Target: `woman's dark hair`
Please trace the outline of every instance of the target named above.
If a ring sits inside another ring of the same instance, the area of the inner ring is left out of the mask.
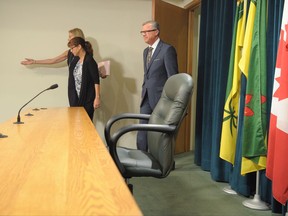
[[[86,40],[80,37],[75,37],[71,39],[68,43],[68,47],[72,48],[70,47],[81,45],[81,46],[86,52],[92,56],[93,56],[93,49],[91,43],[88,41],[84,41]]]

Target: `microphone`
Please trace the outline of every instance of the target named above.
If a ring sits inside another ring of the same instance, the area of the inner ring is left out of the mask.
[[[1,133],[0,134],[0,138],[4,138],[8,137],[8,136]]]
[[[25,104],[22,106],[18,112],[17,121],[13,123],[16,124],[24,124],[24,122],[21,122],[20,113],[23,108],[38,96],[44,92],[48,90],[52,90],[53,89],[58,88],[58,84],[54,84],[52,85],[48,88],[44,90],[39,93]]]

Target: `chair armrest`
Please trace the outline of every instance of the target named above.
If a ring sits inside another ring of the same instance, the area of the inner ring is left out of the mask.
[[[110,118],[106,124],[105,127],[104,131],[105,139],[107,143],[108,147],[110,144],[110,136],[111,138],[110,132],[113,125],[115,123],[118,121],[125,119],[144,119],[149,120],[149,119],[151,115],[149,114],[145,114],[127,113],[121,113],[123,114],[116,115]]]
[[[112,137],[109,137],[109,149],[110,155],[111,155],[119,170],[122,174],[125,173],[125,169],[123,165],[121,163],[118,156],[117,151],[117,143],[120,137],[129,132],[134,131],[143,130],[148,131],[152,131],[166,133],[168,134],[174,132],[177,128],[177,127],[173,125],[153,124],[133,124],[131,125],[125,126],[121,128],[112,135]]]
[[[130,124],[132,125],[125,126],[121,128],[112,135],[111,140],[112,142],[117,143],[120,137],[129,132],[134,131],[140,131],[138,130],[145,131],[152,131],[166,133],[168,134],[175,131],[176,127],[175,125],[171,125],[155,124]]]

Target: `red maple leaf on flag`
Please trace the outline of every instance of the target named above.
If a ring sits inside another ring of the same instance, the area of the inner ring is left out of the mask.
[[[281,68],[280,75],[277,79],[276,77],[275,79],[279,84],[279,86],[277,90],[275,91],[274,96],[275,97],[276,97],[280,100],[278,101],[288,98],[288,84],[287,86],[288,80],[288,45],[284,39],[284,33],[285,33],[282,29],[281,31],[279,43],[279,47],[284,47],[286,48],[286,52],[279,52],[279,59],[276,63],[276,67],[279,68]],[[285,25],[286,32],[288,32],[288,25]],[[283,59],[285,59],[285,61],[280,61]]]
[[[279,86],[277,90],[275,91],[274,96],[275,97],[279,98],[279,101],[284,99],[288,98],[288,72],[286,71],[281,70],[281,74],[280,77],[279,77],[275,79],[279,84]],[[288,60],[287,63],[284,63],[288,65]]]

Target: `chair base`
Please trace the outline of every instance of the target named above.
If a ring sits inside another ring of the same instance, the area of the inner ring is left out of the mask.
[[[127,179],[129,178],[125,179],[126,184],[132,195],[133,195],[133,186],[130,182],[129,184],[129,179]]]
[[[175,170],[175,165],[176,167],[175,162],[176,161],[173,161],[172,169],[170,170]]]
[[[133,185],[131,184],[129,184],[127,185],[131,193],[132,195],[133,193]]]

